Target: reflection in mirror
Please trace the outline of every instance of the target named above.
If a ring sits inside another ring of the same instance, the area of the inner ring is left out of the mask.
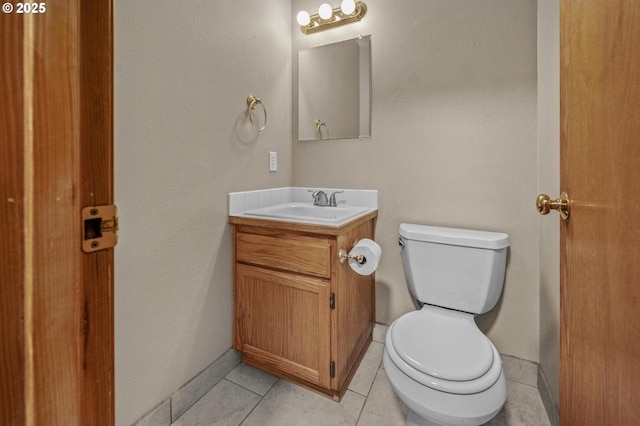
[[[371,61],[370,36],[360,38],[299,51],[298,82],[298,137],[299,141],[371,137]]]

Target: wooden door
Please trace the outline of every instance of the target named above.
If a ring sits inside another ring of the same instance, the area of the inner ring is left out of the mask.
[[[0,425],[108,425],[114,422],[113,249],[86,254],[81,251],[82,228],[80,217],[82,206],[113,204],[113,188],[112,1],[48,0],[35,5],[30,3],[18,14],[18,2],[5,3],[0,21],[0,121],[1,125],[0,163]],[[11,13],[6,8],[10,3],[15,7]]]
[[[637,425],[640,418],[640,1],[606,0],[561,0],[561,187],[572,199],[570,220],[561,224],[561,332],[560,359],[561,365],[560,416],[562,425]]]

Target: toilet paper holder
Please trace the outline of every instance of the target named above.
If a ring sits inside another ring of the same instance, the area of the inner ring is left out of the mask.
[[[340,264],[344,264],[348,259],[352,259],[356,261],[358,264],[362,265],[366,263],[366,257],[362,255],[354,255],[356,256],[349,254],[344,248],[340,248],[338,254]]]

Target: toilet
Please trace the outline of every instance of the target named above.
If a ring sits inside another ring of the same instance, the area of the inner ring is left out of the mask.
[[[490,311],[499,299],[505,276],[507,250],[510,243],[508,234],[402,223],[399,230],[402,262],[409,291],[424,306],[419,310],[410,312],[397,319],[389,327],[386,335],[383,364],[393,390],[409,408],[406,425],[438,425],[451,426],[484,424],[500,411],[506,399],[506,382],[499,353],[490,340],[480,331],[474,320],[475,315]]]

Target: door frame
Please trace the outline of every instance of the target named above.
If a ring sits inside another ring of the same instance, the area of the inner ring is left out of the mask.
[[[0,313],[1,332],[0,343],[0,424],[114,424],[114,342],[113,291],[114,249],[83,253],[81,249],[83,234],[80,216],[82,207],[113,204],[113,1],[47,0],[44,12],[37,14],[4,14],[0,19],[0,59],[11,66],[2,68],[0,112],[4,140],[0,148],[0,231],[4,241],[0,248]]]

